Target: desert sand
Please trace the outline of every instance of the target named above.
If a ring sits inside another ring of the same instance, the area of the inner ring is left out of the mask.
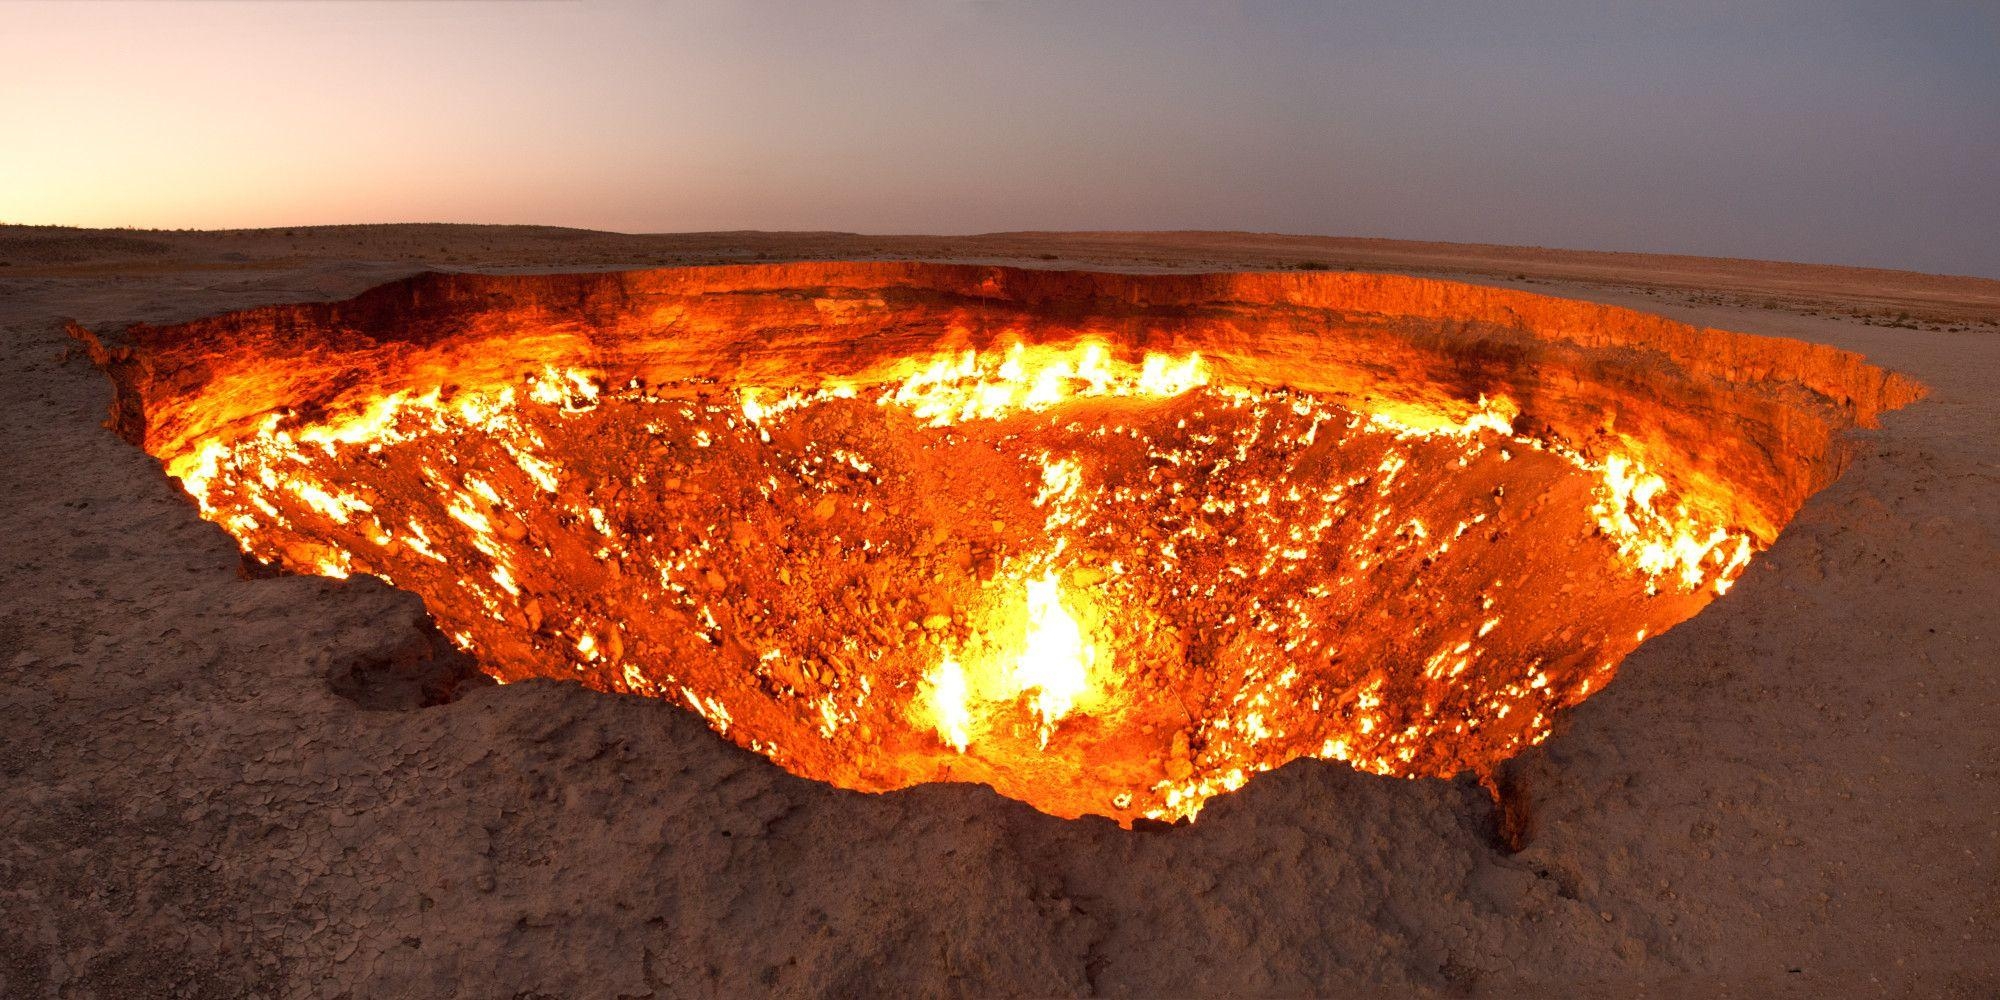
[[[950,238],[758,233],[636,236],[521,227],[393,226],[195,234],[0,228],[0,323],[6,338],[5,573],[0,576],[0,992],[9,995],[359,996],[1038,995],[1663,994],[1988,996],[2000,987],[1995,611],[1999,606],[2000,282],[1813,265],[1243,234],[1016,234]],[[340,677],[431,643],[420,600],[370,579],[244,578],[237,550],[142,453],[102,427],[111,386],[63,336],[64,318],[101,330],[272,303],[341,298],[415,270],[564,271],[764,260],[900,258],[1120,270],[1363,270],[1446,277],[1640,309],[1698,325],[1833,344],[1924,382],[1931,394],[1863,433],[1851,468],[1807,505],[1726,596],[1625,659],[1617,677],[1516,764],[1534,797],[1534,834],[1519,854],[1496,846],[1489,797],[1471,781],[1403,781],[1300,760],[1212,802],[1192,826],[1148,832],[1049,817],[977,785],[929,785],[873,796],[801,780],[724,741],[678,706],[542,681],[476,689],[451,704],[415,710],[365,710],[334,690]]]

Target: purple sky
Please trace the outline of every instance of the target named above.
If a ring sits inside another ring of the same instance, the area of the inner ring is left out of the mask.
[[[499,3],[0,3],[0,221],[202,228],[377,221],[535,222],[634,231],[756,228],[948,233],[1019,229],[1238,229],[1778,258],[2000,276],[2000,4],[1852,3],[1240,3],[626,4],[584,1]]]

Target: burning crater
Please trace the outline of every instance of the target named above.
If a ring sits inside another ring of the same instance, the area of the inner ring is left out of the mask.
[[[1444,282],[1366,275],[1114,275],[909,264],[808,264],[531,277],[421,275],[342,303],[265,308],[168,328],[132,327],[116,349],[77,329],[118,386],[112,426],[153,454],[250,556],[302,573],[374,574],[421,595],[443,630],[500,681],[544,677],[685,704],[723,735],[800,775],[867,792],[945,780],[982,782],[1054,815],[1176,819],[1284,761],[1311,755],[1403,777],[1482,770],[1546,737],[1560,713],[1606,685],[1623,656],[1713,600],[1844,461],[1843,431],[1918,396],[1919,386],[1830,348],[1688,327],[1624,310]]]

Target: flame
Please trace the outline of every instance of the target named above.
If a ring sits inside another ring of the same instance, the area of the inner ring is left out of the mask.
[[[1053,568],[1040,579],[1026,580],[1026,646],[1014,665],[1012,679],[1015,689],[1030,693],[1030,705],[1041,719],[1041,742],[1045,747],[1055,724],[1072,711],[1078,697],[1089,688],[1089,671],[1096,654],[1075,618],[1063,607],[1060,580]]]
[[[1097,653],[1077,618],[1065,606],[1059,571],[1049,568],[1038,578],[1023,579],[1020,600],[994,614],[985,633],[995,637],[1019,630],[1022,638],[1016,654],[997,653],[974,661],[978,677],[971,681],[957,655],[947,651],[924,679],[929,721],[942,740],[962,753],[968,750],[974,714],[974,690],[988,693],[978,701],[980,714],[992,715],[1024,700],[1038,721],[1039,746],[1046,749],[1058,723],[1073,712],[1091,689],[1091,672]]]
[[[1101,342],[1087,340],[1073,345],[1029,347],[1017,340],[1000,356],[968,350],[956,354],[942,353],[879,398],[880,404],[899,406],[935,428],[968,421],[1002,419],[1017,413],[1041,411],[1077,398],[1112,396],[1175,397],[1207,383],[1208,379],[1198,352],[1179,359],[1147,352],[1136,372],[1128,365],[1113,362],[1110,350]]]
[[[1753,552],[1748,535],[1719,526],[1705,526],[1682,505],[1665,510],[1659,502],[1667,487],[1665,480],[1638,462],[1621,455],[1611,455],[1602,464],[1602,487],[1594,511],[1601,529],[1618,541],[1619,551],[1640,570],[1656,578],[1670,577],[1690,592],[1711,584],[1718,595],[1726,592]]]
[[[942,660],[925,678],[930,712],[934,727],[942,740],[962,754],[970,744],[968,732],[973,722],[967,704],[968,690],[966,677],[962,667],[949,653]]]

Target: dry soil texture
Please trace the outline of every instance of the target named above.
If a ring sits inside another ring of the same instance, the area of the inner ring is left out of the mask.
[[[740,234],[645,237],[534,229],[411,226],[197,234],[0,229],[0,361],[6,372],[0,562],[0,995],[85,996],[1263,995],[1600,993],[1992,996],[2000,985],[1995,619],[2000,608],[2000,282],[1797,265],[1235,234],[1017,234],[963,238]],[[1534,800],[1534,837],[1518,855],[1495,849],[1487,796],[1470,782],[1401,781],[1300,761],[1213,802],[1193,826],[1149,833],[1050,818],[977,786],[927,786],[877,797],[799,780],[726,743],[676,706],[542,682],[479,688],[451,704],[419,710],[362,710],[329,682],[430,644],[418,600],[369,580],[243,579],[235,549],[140,452],[100,427],[110,387],[63,339],[63,316],[100,328],[350,293],[418,269],[562,270],[763,259],[906,257],[1124,269],[1355,268],[1454,277],[1646,309],[1695,324],[1827,342],[1923,380],[1933,393],[1868,434],[1846,476],[1817,496],[1724,599],[1643,647],[1517,771]]]

